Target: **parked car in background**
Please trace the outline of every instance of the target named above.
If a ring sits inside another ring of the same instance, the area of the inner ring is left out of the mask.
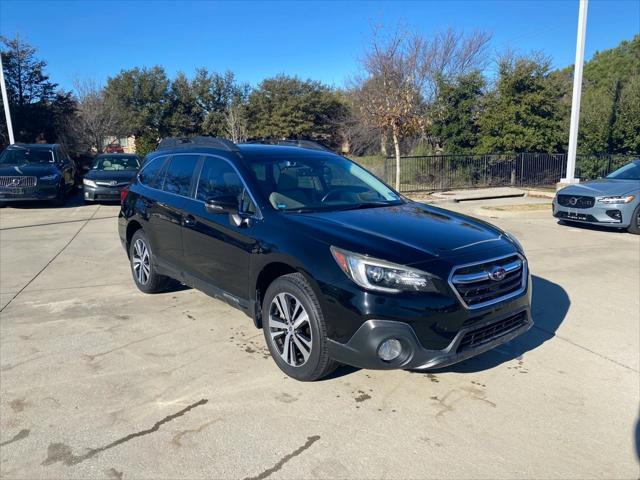
[[[118,143],[111,143],[106,146],[105,151],[107,153],[124,153],[124,148]]]
[[[85,202],[98,201],[120,201],[120,196],[121,192],[131,181],[135,176],[141,164],[140,158],[136,155],[130,154],[101,154],[96,157],[93,164],[90,169],[85,175],[83,179],[83,198]]]
[[[7,147],[0,155],[0,203],[23,201],[49,200],[58,205],[64,204],[66,196],[75,186],[78,173],[75,164],[60,144],[15,144]]]
[[[267,346],[277,366],[289,376],[309,382],[326,376],[340,363],[371,369],[429,369],[456,363],[511,340],[531,328],[531,282],[524,250],[514,237],[485,222],[436,207],[410,201],[352,161],[321,148],[232,143],[224,139],[198,138],[190,140],[166,139],[147,160],[125,194],[119,217],[119,235],[130,260],[133,279],[140,290],[149,294],[167,289],[173,279],[220,298],[251,316],[257,328],[262,328]]]
[[[640,234],[640,160],[635,160],[625,165],[604,178],[568,186],[558,191],[553,201],[553,216],[564,221],[591,224],[596,224],[601,226],[625,229],[629,232],[635,234]]]

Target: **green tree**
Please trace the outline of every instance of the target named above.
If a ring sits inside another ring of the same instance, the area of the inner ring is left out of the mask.
[[[486,97],[485,108],[480,120],[481,140],[477,149],[481,152],[553,152],[562,151],[566,142],[564,123],[565,117],[562,106],[563,90],[550,74],[550,60],[539,55],[527,57],[506,56],[499,61],[499,74],[495,90]]]
[[[16,141],[27,142],[34,142],[37,136],[43,134],[46,140],[50,142],[66,140],[65,130],[68,120],[75,110],[75,101],[70,93],[60,90],[57,85],[51,81],[45,71],[47,65],[46,61],[38,59],[36,55],[36,49],[18,37],[11,39],[0,37],[2,48],[1,53],[14,132]],[[6,128],[4,116],[2,116],[1,134],[5,136]]]
[[[170,92],[169,91],[171,107],[168,112],[167,123],[168,133],[173,136],[187,136],[201,133],[204,116],[203,110],[199,104],[197,96],[192,84],[184,73],[179,73],[171,83]]]
[[[114,77],[110,77],[105,88],[105,99],[113,104],[121,116],[121,122],[127,134],[136,136],[136,149],[139,154],[146,154],[151,143],[170,133],[168,118],[171,107],[170,83],[163,68],[157,66],[152,68],[136,68],[123,71]],[[139,137],[144,137],[144,141]]]
[[[264,80],[248,97],[247,114],[249,121],[249,136],[263,138],[306,138],[320,141],[328,145],[335,146],[340,143],[339,125],[346,112],[346,105],[337,93],[319,82],[281,75],[274,78]]]
[[[205,68],[196,69],[196,74],[192,82],[192,88],[202,116],[201,133],[204,135],[219,136],[223,137],[227,136],[228,118],[229,109],[233,107],[237,114],[239,107],[245,105],[249,92],[249,86],[245,84],[238,84],[232,72],[226,72],[225,74],[211,73]]]
[[[640,102],[635,85],[640,77],[640,34],[630,41],[624,41],[616,48],[596,53],[591,60],[585,63],[584,71],[578,148],[581,153],[626,153],[633,152],[633,145],[637,145],[638,120],[633,117],[633,113],[637,111],[636,105]],[[571,76],[573,71],[573,65],[564,70]]]
[[[631,78],[621,90],[620,101],[617,117],[613,127],[612,135],[617,148],[620,153],[640,153],[640,75],[636,75]]]
[[[439,80],[438,94],[431,110],[433,121],[431,132],[438,147],[448,153],[462,153],[469,152],[476,148],[479,141],[479,133],[480,129],[479,122],[481,104],[485,86],[485,81],[480,71],[475,71],[468,74],[462,75],[449,81],[443,79]]]

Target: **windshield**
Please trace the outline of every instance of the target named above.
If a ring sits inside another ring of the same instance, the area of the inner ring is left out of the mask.
[[[92,170],[114,171],[124,171],[122,170],[137,171],[140,165],[138,157],[133,156],[101,156],[96,158],[92,167]]]
[[[258,185],[273,207],[277,210],[298,212],[348,209],[392,205],[403,203],[399,195],[368,172],[354,163],[342,157],[319,158],[287,160],[262,159],[249,164]]]
[[[0,165],[14,165],[37,164],[41,164],[54,163],[54,155],[52,150],[39,148],[17,147],[8,147],[0,156]]]
[[[640,180],[640,162],[631,162],[608,175],[606,178],[612,179],[627,180]]]

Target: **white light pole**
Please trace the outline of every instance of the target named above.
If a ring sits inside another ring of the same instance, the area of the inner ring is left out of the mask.
[[[11,120],[9,104],[8,99],[4,77],[4,72],[2,64],[2,59],[0,54],[0,86],[2,97],[9,138],[9,142],[12,146],[15,143],[13,133],[13,129]]]
[[[580,180],[575,178],[575,172],[577,141],[578,132],[583,69],[587,14],[588,0],[579,0],[579,11],[574,72],[570,132],[567,161],[566,178],[561,179],[562,184],[578,183]]]

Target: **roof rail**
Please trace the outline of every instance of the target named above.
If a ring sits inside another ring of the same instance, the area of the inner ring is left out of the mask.
[[[253,139],[246,142],[246,143],[259,144],[266,144],[286,146],[292,146],[309,149],[332,152],[332,150],[316,141],[301,139],[266,139]]]
[[[292,139],[284,139],[277,142],[278,145],[295,146],[302,148],[317,150],[330,151],[330,149],[319,143],[315,141],[308,140]]]
[[[229,140],[222,138],[206,136],[195,136],[193,137],[171,137],[165,138],[160,141],[156,150],[163,150],[191,146],[197,146],[210,147],[228,151],[236,152],[240,150],[238,148],[234,143]]]

